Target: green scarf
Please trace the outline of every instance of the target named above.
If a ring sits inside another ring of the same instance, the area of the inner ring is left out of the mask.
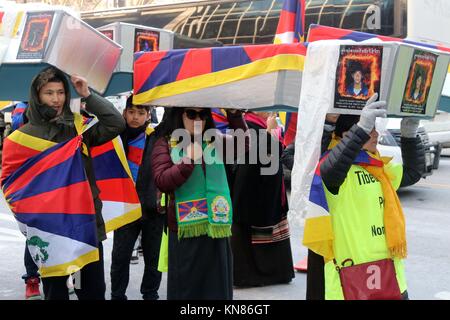
[[[197,237],[203,235],[207,235],[212,238],[222,238],[231,236],[232,210],[232,204],[224,165],[222,159],[216,156],[216,151],[211,144],[203,143],[203,155],[205,162],[205,174],[201,164],[195,164],[192,174],[184,184],[175,190],[175,204],[178,227],[178,239],[184,238]],[[171,150],[171,158],[174,163],[180,163],[183,156],[181,148],[174,146]]]

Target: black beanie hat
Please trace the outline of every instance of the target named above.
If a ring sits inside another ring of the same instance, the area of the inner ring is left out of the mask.
[[[359,121],[360,117],[359,115],[351,115],[345,114],[339,116],[336,122],[334,131],[337,136],[342,138],[342,134],[347,131],[351,129],[351,127]]]

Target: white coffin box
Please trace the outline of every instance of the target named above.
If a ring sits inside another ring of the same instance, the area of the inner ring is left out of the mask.
[[[120,22],[117,22],[97,28],[100,32],[123,47],[123,53],[115,70],[115,72],[133,72],[133,56],[135,52],[142,51],[163,51],[173,49],[174,36],[174,32],[162,29]]]
[[[379,100],[387,101],[388,109],[388,115],[401,117],[408,116],[431,118],[435,115],[447,73],[450,57],[447,53],[423,47],[397,42],[389,42],[369,41],[362,43],[356,43],[352,41],[328,40],[323,44],[337,48],[328,52],[335,56],[335,66],[333,70],[322,68],[315,71],[322,73],[324,77],[328,77],[330,82],[326,88],[333,88],[334,101],[330,107],[329,112],[343,114],[355,114],[359,115],[367,100],[375,93],[379,93]],[[320,94],[321,89],[317,88],[316,94]]]
[[[117,22],[96,28],[97,30],[110,39],[119,44],[123,47],[123,51],[120,57],[119,63],[115,69],[111,80],[104,95],[109,96],[131,91],[132,89],[133,57],[135,52],[140,51],[158,51],[169,50],[173,48],[174,34],[172,31],[121,22]]]
[[[177,48],[189,48],[204,47],[222,44],[218,42],[194,39],[177,34],[172,31],[158,28],[121,22],[116,22],[104,26],[98,27],[97,30],[123,47],[123,51],[118,64],[106,91],[104,95],[109,96],[132,91],[133,63],[134,53],[140,51],[165,51]]]
[[[0,67],[0,80],[2,84],[0,88],[0,100],[16,100],[21,101],[28,100],[29,89],[32,79],[40,70],[49,65],[53,65],[70,75],[77,74],[86,78],[90,87],[100,94],[104,93],[121,55],[122,47],[82,21],[63,10],[35,10],[22,13],[16,12],[5,12],[6,18],[3,27],[2,42],[8,42],[8,48],[4,54]]]

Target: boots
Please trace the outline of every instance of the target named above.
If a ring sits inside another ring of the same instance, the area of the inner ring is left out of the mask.
[[[40,300],[42,299],[39,286],[41,280],[37,277],[31,277],[26,280],[26,291],[25,296],[26,300]]]

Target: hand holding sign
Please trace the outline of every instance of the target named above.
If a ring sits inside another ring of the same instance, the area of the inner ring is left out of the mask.
[[[84,78],[80,76],[74,75],[71,76],[71,81],[76,91],[81,97],[86,98],[91,94],[90,89],[89,91],[87,80]]]
[[[387,113],[386,108],[386,101],[380,101],[376,102],[379,93],[375,93],[367,102],[365,106],[362,110],[360,119],[357,125],[360,127],[368,134],[373,130],[375,126],[375,122],[377,117],[381,117],[385,118]]]

